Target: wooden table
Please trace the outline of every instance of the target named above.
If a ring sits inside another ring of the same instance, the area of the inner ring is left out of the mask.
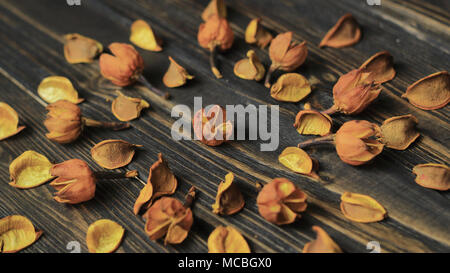
[[[82,252],[87,252],[85,237],[88,226],[97,219],[106,218],[119,222],[126,230],[126,237],[117,252],[207,252],[207,237],[217,225],[234,225],[246,237],[253,252],[301,252],[304,244],[316,238],[311,225],[322,226],[346,252],[369,252],[365,245],[370,241],[380,242],[382,252],[450,252],[450,193],[426,189],[416,184],[411,169],[415,164],[431,162],[449,164],[449,107],[429,112],[416,108],[400,97],[409,85],[427,75],[450,68],[449,1],[382,0],[382,6],[370,6],[363,1],[343,0],[297,1],[227,0],[228,17],[235,35],[235,43],[230,51],[218,57],[224,79],[216,80],[209,69],[207,52],[198,45],[196,37],[202,11],[208,1],[167,0],[137,1],[113,0],[81,0],[81,6],[69,6],[63,1],[43,0],[37,1],[3,0],[0,4],[0,99],[16,109],[26,129],[18,135],[1,142],[0,217],[15,214],[27,216],[45,235],[23,252],[70,252],[65,248],[70,241],[80,241]],[[283,149],[310,137],[300,136],[292,126],[296,114],[307,100],[320,110],[332,105],[331,89],[339,76],[357,67],[371,55],[387,49],[394,57],[397,74],[394,80],[385,84],[381,95],[364,113],[354,117],[334,115],[335,131],[345,120],[365,119],[379,124],[388,117],[412,113],[419,119],[420,139],[405,151],[387,149],[369,166],[353,167],[341,162],[332,147],[322,147],[308,150],[320,163],[320,182],[294,173],[279,164],[277,157]],[[163,52],[155,53],[139,49],[146,63],[144,75],[156,86],[171,93],[173,99],[165,101],[138,85],[123,89],[126,95],[144,98],[152,105],[140,119],[132,122],[133,129],[118,132],[96,129],[87,130],[81,138],[72,144],[61,146],[45,138],[45,102],[37,95],[37,86],[45,76],[58,75],[69,77],[85,101],[79,105],[86,116],[102,120],[115,120],[110,109],[115,87],[100,76],[98,63],[70,65],[63,57],[63,34],[76,32],[98,40],[106,46],[112,42],[128,42],[130,24],[137,19],[144,19],[164,41]],[[52,198],[54,191],[48,184],[30,190],[19,190],[8,185],[10,162],[26,150],[34,150],[45,155],[54,163],[76,157],[85,160],[96,170],[103,170],[90,157],[90,149],[95,143],[112,138],[144,145],[125,170],[138,169],[139,180],[115,180],[98,184],[95,199],[79,205],[66,205],[55,202]],[[170,117],[172,107],[178,104],[193,105],[194,96],[202,96],[204,104],[280,105],[280,146],[275,152],[260,152],[261,141],[234,141],[218,147],[208,147],[197,141],[174,141],[171,137],[171,125],[176,119]],[[248,22],[255,17],[263,18],[263,25],[273,33],[293,31],[296,41],[307,40],[309,53],[306,63],[297,70],[314,84],[315,89],[307,99],[299,103],[282,103],[271,98],[267,89],[260,83],[239,79],[233,73],[233,65],[252,47],[267,66],[269,61],[266,50],[259,50],[245,43],[243,36]],[[132,207],[147,178],[149,168],[162,152],[180,182],[174,197],[181,199],[193,184],[198,190],[198,197],[193,207],[194,223],[189,236],[182,244],[165,246],[161,241],[151,241],[143,231],[144,221],[132,214]],[[280,227],[270,224],[259,216],[256,204],[257,190],[252,186],[254,182],[267,183],[276,177],[287,177],[308,194],[308,207],[298,222]],[[349,221],[339,212],[340,195],[347,191],[368,194],[377,200],[387,209],[389,217],[380,223],[362,224]],[[364,38],[355,46],[342,49],[319,49],[317,45],[328,29],[346,12],[351,12],[362,26]],[[234,216],[222,217],[211,212],[218,184],[229,171],[233,172],[246,200],[245,209]],[[168,56],[172,56],[197,78],[181,88],[168,90],[161,82],[169,63]]]

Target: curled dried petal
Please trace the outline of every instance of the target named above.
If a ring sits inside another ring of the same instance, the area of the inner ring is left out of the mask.
[[[253,50],[249,50],[247,53],[247,58],[242,59],[236,63],[234,67],[234,71],[235,75],[243,79],[259,81],[263,78],[265,73],[265,69],[258,58]]]
[[[18,133],[24,129],[25,129],[25,126],[18,126],[19,120],[19,118],[17,112],[11,107],[7,104],[3,102],[0,102],[0,140],[2,140],[10,137],[17,134]]]
[[[224,215],[231,215],[239,211],[244,207],[245,203],[244,199],[240,190],[238,186],[234,182],[233,184],[234,178],[234,174],[230,172],[225,177],[225,181],[221,181],[219,185],[216,197],[215,202],[212,206],[214,213]]]
[[[207,21],[211,15],[217,14],[218,16],[222,18],[226,18],[227,15],[226,8],[224,1],[225,0],[211,0],[207,7],[204,10],[201,15],[201,18],[205,21]]]
[[[125,230],[122,226],[115,222],[111,220],[107,219],[100,219],[91,224],[88,229],[86,237],[86,242],[90,253],[111,253],[115,251],[119,246],[123,238]]]
[[[350,14],[346,14],[340,18],[336,24],[329,30],[320,43],[319,47],[329,46],[328,47],[340,48],[352,45],[356,43],[360,40],[361,36],[361,30],[355,18]]]
[[[415,182],[420,185],[424,187],[438,190],[445,191],[450,189],[450,168],[447,166],[442,164],[429,163],[425,164],[420,164],[415,166],[412,171],[416,176]]]
[[[375,84],[380,84],[391,80],[396,76],[396,72],[393,66],[393,58],[391,54],[387,51],[383,51],[377,53],[372,56],[362,64],[360,68],[364,69],[364,71],[371,73],[370,75]]]
[[[117,90],[118,96],[113,100],[111,108],[113,113],[115,117],[121,121],[129,121],[135,119],[139,117],[142,109],[147,108],[150,106],[147,101],[139,98],[135,98],[126,96],[121,92]]]
[[[401,96],[407,98],[410,103],[419,108],[425,110],[432,110],[441,108],[447,105],[450,100],[450,74],[446,71],[442,71],[430,75],[417,81],[408,87],[406,92]]]
[[[299,111],[296,116],[294,126],[299,134],[306,135],[317,135],[324,136],[329,134],[331,130],[332,124],[332,120],[330,116],[326,114],[321,113],[317,111],[304,108],[306,110]]]
[[[36,187],[52,179],[53,177],[50,172],[52,164],[45,156],[34,151],[29,150],[24,152],[20,156],[13,160],[9,167],[10,177],[11,182],[9,184],[14,187],[22,189],[26,189]]]
[[[282,75],[277,81],[276,83],[272,85],[270,92],[272,97],[277,100],[282,101],[297,102],[301,100],[311,93],[311,87],[308,80],[303,76],[297,73],[288,73]]]
[[[131,26],[131,33],[129,38],[132,43],[144,49],[157,52],[162,51],[162,46],[161,48],[162,41],[154,35],[154,33],[150,25],[146,22],[142,20],[135,20]]]
[[[29,246],[39,239],[43,232],[41,231],[36,231],[31,221],[27,218],[23,216],[19,215],[12,215],[0,219],[0,253],[14,253],[19,251]]]
[[[95,162],[101,166],[108,169],[112,169],[119,168],[125,166],[130,163],[135,153],[135,149],[143,146],[141,145],[132,144],[122,140],[105,140],[96,144],[91,150],[91,155]]]
[[[67,61],[72,64],[79,63],[91,63],[95,57],[103,51],[103,46],[100,42],[76,33],[71,33],[73,34],[68,34],[64,36],[66,41],[64,47],[64,55]]]
[[[71,82],[68,78],[60,76],[50,76],[43,79],[38,87],[38,93],[40,97],[49,103],[53,103],[60,100],[65,100],[77,104],[83,101],[84,99],[78,97],[78,93],[73,86]]]
[[[208,238],[208,253],[251,253],[250,249],[245,239],[238,230],[230,226],[218,226],[210,235]]]
[[[185,84],[187,80],[191,80],[195,77],[187,73],[186,69],[179,65],[173,58],[169,56],[170,64],[170,65],[167,71],[163,77],[163,82],[167,87],[172,88],[181,86]]]
[[[261,48],[263,49],[270,43],[273,38],[273,36],[261,26],[261,20],[260,18],[256,18],[252,20],[251,20],[246,29],[245,34],[245,41],[250,44],[255,44]]]
[[[383,206],[371,197],[366,195],[348,192],[345,192],[341,197],[341,202],[340,206],[341,210],[345,217],[353,221],[358,222],[364,223],[375,222],[380,221],[384,219],[387,213]]]
[[[306,244],[305,245],[303,249],[303,253],[342,253],[342,250],[340,248],[332,239],[321,227],[317,226],[313,226],[312,228],[313,230],[316,234],[316,239]]]
[[[420,133],[416,131],[416,126],[418,122],[417,118],[410,114],[407,115],[392,117],[384,121],[381,127],[381,136],[380,140],[388,147],[394,149],[400,150],[404,150],[420,136]]]
[[[297,147],[287,147],[283,151],[278,158],[279,162],[294,172],[307,175],[311,175],[312,172],[314,172],[314,162],[307,153],[303,150]]]

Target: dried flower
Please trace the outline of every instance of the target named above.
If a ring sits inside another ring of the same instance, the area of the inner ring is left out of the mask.
[[[170,195],[174,193],[177,187],[177,180],[164,159],[161,153],[158,154],[158,160],[150,168],[147,183],[141,191],[138,197],[135,202],[133,212],[137,215],[143,205],[148,209],[152,204],[155,199],[161,196],[166,195]]]
[[[90,253],[111,253],[115,251],[119,246],[122,241],[125,231],[123,227],[117,223],[111,220],[107,219],[100,219],[91,224],[88,229],[86,237],[86,242],[88,249]]]
[[[252,20],[251,20],[246,29],[245,34],[245,41],[250,44],[255,44],[261,48],[263,49],[270,43],[273,38],[273,36],[261,26],[261,20],[260,18],[256,18]]]
[[[91,148],[91,155],[94,161],[99,165],[107,169],[114,169],[126,166],[130,163],[135,153],[135,149],[139,147],[143,147],[142,145],[132,144],[126,141],[122,140],[115,140],[111,139],[102,141]]]
[[[318,168],[318,163],[312,160],[308,154],[300,148],[296,147],[287,147],[283,151],[278,158],[279,162],[286,167],[295,172],[316,178],[319,176],[315,172]]]
[[[445,191],[450,189],[450,168],[447,166],[442,164],[428,163],[426,164],[420,164],[415,166],[412,171],[416,176],[415,182],[420,185],[424,187],[433,189],[438,190]]]
[[[200,45],[204,48],[209,49],[210,53],[210,63],[211,69],[214,75],[218,78],[223,78],[215,63],[215,57],[217,48],[223,51],[227,50],[232,46],[234,39],[234,35],[232,30],[227,20],[218,16],[217,14],[213,14],[208,18],[206,22],[201,24],[199,28],[198,35],[198,41]]]
[[[146,22],[142,20],[135,20],[131,26],[131,32],[129,40],[134,44],[143,49],[157,52],[162,51],[161,44],[162,46],[162,40],[155,36],[153,31],[150,25]]]
[[[346,14],[341,17],[335,25],[329,30],[320,43],[319,47],[329,46],[327,47],[339,48],[349,46],[357,43],[361,38],[361,30],[355,18],[350,14]]]
[[[227,15],[226,8],[225,4],[223,0],[211,0],[207,7],[204,10],[201,15],[201,18],[205,21],[206,21],[213,15],[217,15],[222,18],[226,18]]]
[[[223,227],[225,226],[218,226],[210,235],[208,238],[208,253],[251,253],[250,249],[245,239],[238,230],[233,227],[229,226]]]
[[[390,148],[398,150],[404,150],[418,138],[421,134],[415,129],[418,122],[417,118],[410,114],[407,115],[399,116],[389,118],[385,120],[381,126],[381,134],[380,141]]]
[[[276,178],[264,186],[258,195],[257,200],[258,209],[261,216],[270,222],[279,225],[289,224],[295,221],[296,219],[301,217],[299,213],[305,211],[307,206],[306,200],[307,196],[304,192],[299,189],[289,180],[285,178]]]
[[[266,73],[265,85],[268,89],[271,86],[270,81],[271,74],[277,69],[289,72],[292,71],[304,63],[308,53],[306,43],[305,41],[299,44],[292,42],[292,32],[287,32],[282,34],[277,35],[271,42],[269,49],[269,55],[272,63],[267,74]]]
[[[280,101],[297,102],[301,100],[307,96],[311,91],[311,87],[308,80],[303,76],[297,73],[287,73],[278,78],[277,82],[272,85],[270,92],[271,96],[275,99]]]
[[[41,231],[36,231],[31,221],[27,218],[23,216],[19,215],[12,215],[0,219],[0,253],[14,253],[19,251],[29,246],[39,239],[43,232]]]
[[[235,64],[234,69],[234,74],[242,79],[259,81],[263,78],[265,73],[265,69],[258,58],[253,50],[249,50],[247,53],[247,58],[242,59]]]
[[[342,250],[340,248],[332,239],[321,227],[317,226],[313,226],[312,229],[316,234],[316,239],[306,244],[305,245],[303,249],[303,253],[342,253]]]
[[[0,141],[15,135],[24,129],[25,129],[25,126],[18,126],[19,120],[19,118],[17,112],[11,107],[7,104],[3,102],[0,102]]]
[[[221,181],[219,185],[216,197],[215,202],[212,206],[214,213],[224,215],[231,215],[238,212],[244,207],[245,203],[244,199],[240,190],[238,186],[234,183],[234,174],[230,172],[225,176],[225,181]]]
[[[294,126],[299,134],[304,135],[317,135],[324,136],[329,134],[331,130],[332,124],[332,120],[330,116],[311,109],[309,104],[307,103],[304,108],[304,110],[299,111],[296,116]]]
[[[36,187],[52,179],[54,177],[50,174],[50,170],[53,164],[43,155],[31,150],[23,152],[20,156],[13,160],[9,167],[10,177],[11,182],[9,184],[14,187],[22,189],[26,189]]]
[[[185,84],[187,80],[191,80],[195,77],[187,73],[186,69],[179,65],[173,58],[169,56],[170,64],[170,65],[167,71],[163,77],[163,82],[167,87],[172,88],[181,86]]]
[[[388,81],[392,80],[395,76],[396,72],[393,66],[393,58],[391,54],[387,51],[383,51],[375,54],[363,63],[360,67],[362,69],[366,72],[371,73],[371,78],[375,84],[381,84]]]
[[[430,75],[417,81],[408,87],[406,92],[401,96],[407,98],[410,103],[419,108],[425,110],[433,110],[441,108],[447,105],[450,100],[450,74],[446,71],[442,71]]]
[[[204,108],[199,110],[195,113],[194,118],[192,122],[196,139],[209,146],[217,146],[221,144],[230,139],[233,133],[233,125],[230,120],[226,120],[226,110],[218,105],[213,105],[206,114]]]
[[[38,93],[41,98],[45,101],[49,103],[53,103],[59,100],[66,100],[71,102],[77,104],[85,100],[78,97],[78,93],[73,86],[71,82],[68,78],[59,76],[50,76],[43,79],[40,84],[38,88]]]
[[[385,218],[387,213],[383,206],[376,201],[376,200],[369,196],[355,193],[345,192],[341,197],[341,201],[340,206],[341,210],[345,217],[351,220],[356,222],[367,223],[380,221]]]
[[[150,106],[147,101],[139,98],[128,97],[118,90],[116,90],[118,95],[113,101],[111,106],[112,112],[116,118],[122,121],[129,121],[135,119],[139,117],[142,109],[147,108]]]
[[[64,55],[67,61],[72,64],[81,63],[91,63],[95,57],[100,54],[103,50],[103,46],[100,42],[76,33],[68,34],[64,36],[66,41],[64,45]]]

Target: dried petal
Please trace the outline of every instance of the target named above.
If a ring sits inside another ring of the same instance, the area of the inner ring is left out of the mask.
[[[419,108],[425,110],[432,110],[441,108],[447,105],[450,100],[450,74],[446,71],[442,71],[430,75],[417,81],[408,87],[406,91],[402,96],[408,99],[410,103]]]
[[[245,239],[238,230],[230,226],[218,226],[210,235],[208,239],[208,253],[251,253],[250,249]]]
[[[260,21],[261,23],[261,18],[256,18],[252,20],[251,20],[246,29],[245,34],[245,41],[250,44],[255,44],[261,48],[263,49],[270,43],[273,38],[273,36],[261,26]]]
[[[297,147],[287,147],[283,151],[278,158],[279,162],[294,172],[307,175],[311,175],[314,170],[314,164],[312,160],[308,154],[303,150]]]
[[[169,56],[170,64],[170,65],[167,71],[163,77],[163,82],[167,87],[172,88],[181,86],[185,84],[187,79],[191,80],[195,77],[189,74],[188,74],[186,70],[176,62],[173,58]]]
[[[11,107],[7,104],[3,102],[0,102],[0,140],[3,140],[17,134],[18,133],[24,129],[25,129],[25,126],[18,126],[19,120],[19,118],[17,112]]]
[[[341,210],[345,217],[353,221],[358,222],[364,223],[375,222],[380,221],[384,219],[387,213],[383,206],[376,201],[376,200],[369,196],[355,193],[345,192],[341,197],[341,202],[340,206]]]
[[[312,228],[313,230],[316,234],[316,239],[313,241],[309,242],[305,245],[303,249],[303,253],[342,253],[342,250],[340,248],[332,239],[321,227],[317,226],[313,226]]]
[[[105,168],[110,169],[114,169],[126,166],[130,163],[135,153],[135,149],[143,146],[141,145],[132,144],[122,140],[110,140],[105,140],[101,142],[96,144],[91,150],[91,155],[95,162],[99,165]]]
[[[396,72],[393,66],[393,58],[391,54],[387,51],[383,51],[377,53],[372,56],[362,64],[360,68],[364,69],[365,72],[369,72],[371,77],[375,84],[380,84],[391,80],[396,76]]]
[[[122,121],[129,121],[135,119],[139,117],[142,109],[147,108],[150,106],[145,100],[139,98],[135,98],[126,96],[121,92],[117,90],[118,96],[113,100],[112,105],[112,112],[116,118]]]
[[[242,59],[236,63],[234,67],[234,71],[235,75],[243,79],[259,81],[263,78],[265,73],[265,69],[258,58],[253,50],[249,50],[247,53],[247,58]]]
[[[218,105],[213,105],[209,110],[209,111],[205,113],[205,109],[201,109],[196,112],[192,121],[195,135],[196,139],[209,146],[217,146],[221,144],[230,139],[233,133],[233,125],[230,120],[226,120],[226,110]]]
[[[161,153],[158,154],[158,160],[150,168],[147,183],[141,191],[138,197],[135,202],[134,207],[134,214],[138,214],[142,206],[147,203],[146,208],[149,208],[155,199],[161,196],[166,195],[170,195],[174,193],[177,187],[177,180],[164,159]]]
[[[418,184],[424,187],[438,190],[445,191],[450,189],[450,168],[447,166],[442,164],[428,163],[426,164],[420,164],[415,166],[412,171],[417,176],[415,180],[417,184]]]
[[[212,15],[216,14],[220,17],[222,18],[226,18],[227,15],[226,8],[225,4],[223,0],[211,0],[207,7],[204,10],[201,15],[201,18],[205,21],[207,21]]]
[[[348,46],[352,45],[356,43],[360,40],[361,36],[361,30],[355,18],[350,14],[346,14],[340,18],[336,24],[330,29],[320,43],[319,47],[329,46],[327,47],[339,48]]]
[[[65,100],[77,104],[85,100],[78,97],[78,93],[73,86],[71,82],[68,78],[60,76],[50,76],[43,79],[40,84],[38,88],[38,93],[40,97],[49,103],[53,103],[60,100]]]
[[[66,40],[64,47],[64,55],[67,61],[72,64],[79,63],[91,63],[95,57],[103,51],[103,45],[99,42],[90,38],[81,35],[76,33],[71,33],[73,34],[68,34],[64,36]]]
[[[89,226],[86,237],[86,242],[90,253],[111,253],[115,251],[119,246],[123,238],[125,230],[122,226],[115,222],[111,220],[107,219],[102,219],[96,221]]]
[[[306,43],[305,41],[299,44],[292,42],[292,32],[288,32],[277,35],[272,41],[269,48],[269,55],[272,62],[271,67],[273,69],[279,69],[285,71],[291,71],[303,64],[306,59],[308,53]]]
[[[271,96],[275,99],[280,101],[297,102],[301,100],[311,93],[311,87],[308,80],[303,76],[297,73],[287,73],[278,78],[277,82],[271,86]]]
[[[0,253],[14,253],[19,251],[29,246],[39,239],[43,232],[41,231],[36,231],[33,225],[29,219],[23,216],[19,215],[12,215],[0,219]]]
[[[215,202],[212,206],[214,213],[224,215],[231,215],[239,211],[244,207],[245,203],[244,199],[240,190],[238,186],[233,182],[234,178],[234,174],[230,172],[225,176],[225,181],[221,181],[219,185],[216,197]]]
[[[131,26],[131,30],[130,41],[141,48],[151,51],[157,52],[162,51],[162,46],[161,48],[162,41],[154,35],[154,32],[149,24],[142,20],[135,20]]]
[[[311,109],[305,107],[305,110],[299,111],[295,118],[295,122],[293,125],[296,129],[299,134],[306,135],[317,135],[324,136],[329,134],[331,130],[332,124],[332,120],[330,116]]]
[[[381,142],[385,144],[387,147],[398,150],[404,150],[420,136],[420,133],[416,131],[416,126],[418,122],[417,118],[410,114],[407,115],[392,117],[384,121],[381,127]]]
[[[10,177],[11,182],[9,184],[14,187],[22,189],[26,189],[36,187],[52,179],[53,177],[50,173],[50,171],[52,164],[45,156],[34,151],[29,150],[24,152],[20,156],[13,160],[9,167]]]

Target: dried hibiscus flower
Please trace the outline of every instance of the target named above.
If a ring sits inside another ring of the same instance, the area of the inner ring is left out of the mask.
[[[103,46],[100,42],[76,33],[68,34],[64,36],[66,41],[64,45],[64,55],[67,61],[72,64],[81,63],[91,63],[95,57],[97,57],[103,50]]]
[[[48,103],[53,103],[59,100],[65,100],[77,104],[85,100],[78,97],[78,93],[73,86],[71,82],[68,78],[60,76],[50,76],[43,79],[38,87],[38,93],[41,98]]]
[[[346,14],[340,18],[336,24],[329,30],[320,43],[318,47],[324,47],[326,46],[335,48],[339,48],[349,46],[357,43],[361,38],[361,30],[355,18],[350,14]]]
[[[341,210],[345,217],[351,220],[356,222],[367,223],[380,221],[385,218],[387,213],[383,206],[376,201],[376,200],[369,196],[355,193],[345,192],[341,197],[341,201],[340,206]]]
[[[306,152],[301,149],[297,147],[287,147],[278,157],[279,162],[294,172],[302,174],[316,178],[318,178],[316,171],[318,168],[318,162],[314,161]]]
[[[391,80],[396,76],[396,72],[393,66],[393,58],[391,54],[387,51],[383,51],[377,53],[372,56],[361,65],[360,68],[364,69],[365,72],[371,73],[371,77],[375,84],[380,84]]]
[[[342,253],[342,250],[340,248],[332,239],[321,227],[317,226],[313,226],[312,228],[313,230],[316,234],[316,239],[306,244],[305,245],[303,249],[303,253]]]
[[[179,65],[173,58],[169,56],[170,64],[170,65],[167,71],[163,77],[163,82],[167,87],[172,88],[178,87],[183,85],[185,84],[187,80],[191,80],[195,77],[187,73],[186,69]]]
[[[24,152],[18,157],[12,161],[9,167],[10,177],[11,182],[9,184],[14,187],[22,189],[26,189],[36,187],[52,179],[53,177],[50,173],[50,171],[52,164],[45,156],[34,151],[29,150]]]
[[[245,34],[245,41],[250,44],[255,44],[261,48],[263,49],[270,43],[273,38],[273,36],[261,26],[261,20],[260,18],[256,18],[252,20],[251,20],[246,29]]]
[[[208,253],[251,253],[250,249],[245,239],[238,230],[230,226],[219,226],[208,236]]]
[[[233,125],[230,120],[226,120],[226,111],[221,106],[217,105],[213,105],[206,113],[204,108],[197,111],[194,116],[193,123],[194,132],[196,139],[209,146],[217,146],[223,143],[231,138],[233,133]]]
[[[332,120],[330,116],[311,109],[311,108],[308,102],[304,107],[304,110],[299,111],[296,116],[294,126],[299,134],[304,135],[317,135],[324,136],[329,134],[331,130],[332,124]]]
[[[142,109],[147,108],[150,106],[147,101],[139,98],[128,97],[118,90],[116,91],[118,95],[113,101],[111,106],[112,112],[116,118],[122,121],[129,121],[135,119],[139,117]]]
[[[123,140],[105,140],[98,143],[91,148],[91,155],[95,162],[99,165],[107,169],[114,169],[126,166],[130,163],[135,153],[135,149],[139,147],[143,147],[142,145],[138,145],[129,143]]]
[[[296,73],[287,73],[278,78],[277,82],[272,85],[270,92],[271,96],[275,99],[279,101],[297,102],[305,98],[311,91],[311,87],[308,80],[300,74]]]
[[[446,71],[442,71],[430,75],[417,81],[408,87],[406,92],[401,96],[407,98],[410,103],[419,108],[425,110],[432,110],[441,108],[447,105],[450,100],[450,74]]]
[[[86,241],[87,246],[90,253],[111,253],[115,251],[119,246],[122,241],[125,231],[123,227],[117,223],[111,220],[107,219],[100,219],[91,224],[87,230]]]
[[[418,138],[421,134],[415,129],[418,122],[417,118],[410,114],[407,115],[399,116],[389,118],[385,120],[381,126],[381,134],[380,139],[387,147],[398,150],[404,150]]]
[[[212,206],[214,213],[224,215],[231,215],[238,212],[244,207],[245,203],[244,199],[240,190],[238,186],[234,183],[234,174],[230,172],[225,177],[225,181],[220,182],[217,193],[216,197],[215,202]]]
[[[19,215],[12,215],[0,219],[0,253],[14,253],[19,251],[29,246],[39,239],[43,232],[41,231],[36,231],[31,221],[27,218],[23,216]]]
[[[289,224],[295,221],[296,219],[301,217],[299,213],[305,211],[307,206],[306,200],[307,196],[303,191],[299,189],[289,180],[285,178],[276,178],[264,186],[258,195],[257,200],[258,209],[261,216],[270,222],[279,225]]]
[[[234,69],[234,74],[242,79],[259,81],[263,78],[265,73],[265,69],[258,58],[253,50],[249,50],[247,53],[247,58],[242,59],[235,64]]]
[[[155,51],[157,52],[162,51],[162,40],[155,36],[154,32],[149,24],[142,20],[135,20],[131,26],[131,32],[129,40],[134,44],[143,49],[151,51]]]
[[[447,166],[442,164],[428,163],[426,164],[420,164],[415,166],[412,171],[416,176],[415,182],[423,187],[444,191],[449,190],[450,188],[450,168]]]
[[[0,102],[0,140],[3,140],[17,134],[18,133],[24,129],[25,129],[25,126],[18,126],[19,120],[19,118],[17,112],[11,107],[7,104],[3,102]]]
[[[217,15],[222,18],[226,18],[227,13],[226,11],[226,7],[224,1],[225,0],[211,0],[207,7],[204,10],[201,15],[201,18],[205,21],[206,21],[213,15]]]

